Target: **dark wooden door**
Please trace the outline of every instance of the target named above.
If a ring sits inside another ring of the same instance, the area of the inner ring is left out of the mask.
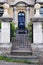
[[[19,12],[18,17],[18,27],[20,30],[25,29],[25,13],[23,12]]]

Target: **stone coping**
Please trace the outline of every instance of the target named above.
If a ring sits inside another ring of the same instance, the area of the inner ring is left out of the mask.
[[[33,22],[43,22],[43,17],[35,17],[33,18],[29,19]]]
[[[5,3],[7,3],[7,1],[0,1],[0,4],[3,5]]]
[[[12,22],[13,18],[9,17],[0,17],[1,22]]]
[[[1,43],[0,44],[0,45],[4,45],[2,44],[8,45],[9,44],[9,45],[13,43]]]
[[[5,47],[8,48],[12,47],[12,43],[0,43],[0,48],[4,47],[3,48]]]
[[[36,3],[38,3],[42,5],[43,3],[42,1],[36,1]]]
[[[37,43],[31,43],[34,45],[43,45],[43,43],[39,43],[35,44]]]

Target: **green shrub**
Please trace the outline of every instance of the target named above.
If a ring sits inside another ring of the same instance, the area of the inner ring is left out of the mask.
[[[42,23],[42,30],[43,28],[43,21]]]
[[[32,22],[30,22],[27,27],[27,28],[29,32],[29,38],[32,43]]]
[[[1,21],[0,23],[0,30],[1,28]]]
[[[15,36],[15,26],[14,22],[11,22],[10,27],[11,25],[11,37]]]

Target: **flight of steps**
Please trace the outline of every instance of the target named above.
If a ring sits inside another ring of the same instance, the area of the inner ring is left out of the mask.
[[[17,34],[16,32],[16,37],[13,37],[12,41],[13,43],[11,55],[5,55],[8,57],[14,59],[20,60],[24,60],[29,61],[34,63],[31,64],[27,63],[30,65],[40,65],[38,64],[39,62],[39,57],[37,56],[32,55],[32,52],[31,43],[29,39],[28,34]]]
[[[12,40],[13,45],[12,48],[12,52],[10,52],[14,55],[19,56],[23,56],[32,55],[31,46],[31,44],[29,40],[28,34],[16,34],[16,37],[13,37]]]
[[[6,57],[11,58],[11,59],[19,60],[22,61],[22,60],[25,60],[25,63],[26,61],[30,61],[30,63],[28,63],[29,65],[39,65],[39,57],[38,56],[34,56],[32,55],[32,56],[14,56],[14,55],[6,55]],[[31,63],[31,62],[33,62]],[[22,63],[22,62],[21,63]]]

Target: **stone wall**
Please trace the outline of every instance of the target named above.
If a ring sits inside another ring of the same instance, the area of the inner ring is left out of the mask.
[[[8,12],[11,18],[12,17],[13,19],[13,8],[11,6],[8,11]]]
[[[0,0],[1,3],[7,2],[7,0]]]
[[[36,0],[36,2],[41,3],[43,2],[43,0]]]

